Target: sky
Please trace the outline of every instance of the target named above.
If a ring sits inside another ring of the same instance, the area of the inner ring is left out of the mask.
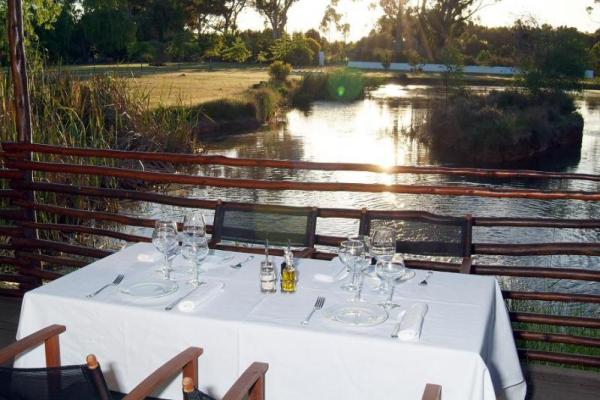
[[[520,18],[535,17],[539,23],[546,23],[556,26],[564,25],[578,28],[583,31],[592,32],[600,28],[600,6],[595,14],[591,16],[586,12],[586,7],[593,3],[593,0],[501,0],[495,4],[493,0],[483,0],[490,4],[482,9],[476,16],[481,24],[491,26],[501,26],[512,25],[515,20]],[[344,15],[351,28],[348,40],[354,41],[368,34],[375,24],[380,14],[377,10],[369,9],[370,0],[341,0],[339,9]],[[326,6],[330,0],[300,0],[290,8],[287,28],[287,32],[305,31],[311,28],[318,29]],[[240,17],[239,24],[241,29],[263,29],[265,20],[253,10],[246,10]],[[329,39],[344,39],[334,32],[330,32],[325,35]]]

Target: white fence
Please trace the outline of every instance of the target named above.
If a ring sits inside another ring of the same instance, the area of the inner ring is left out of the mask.
[[[467,74],[497,75],[506,76],[512,76],[519,73],[519,69],[515,67],[495,66],[463,66],[463,72]],[[413,66],[407,63],[391,63],[389,70],[403,72],[415,72],[415,71],[431,73],[439,73],[447,71],[447,66],[442,64],[422,64],[415,66]],[[348,67],[353,68],[371,70],[385,70],[383,64],[378,62],[348,61]],[[585,73],[585,79],[594,79],[594,71],[588,69]]]

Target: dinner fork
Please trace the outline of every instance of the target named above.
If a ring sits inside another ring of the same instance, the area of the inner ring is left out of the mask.
[[[95,292],[86,296],[88,298],[94,297],[95,296],[108,287],[112,286],[116,286],[120,284],[124,278],[124,274],[119,274],[114,280],[113,282],[103,286]]]
[[[309,314],[301,323],[303,325],[308,325],[309,322],[315,311],[320,310],[322,309],[325,301],[325,297],[319,296],[316,301],[312,311]]]

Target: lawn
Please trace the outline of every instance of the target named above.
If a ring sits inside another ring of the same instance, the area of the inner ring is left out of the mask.
[[[241,97],[248,88],[257,83],[268,80],[268,69],[265,67],[237,65],[197,63],[198,64],[185,63],[187,64],[170,64],[160,67],[136,64],[85,66],[70,66],[61,69],[82,77],[104,73],[112,73],[122,76],[130,76],[141,89],[148,92],[152,106],[181,104],[186,105],[191,105],[222,98],[234,98]]]

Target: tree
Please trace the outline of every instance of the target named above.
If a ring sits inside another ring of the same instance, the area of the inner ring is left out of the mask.
[[[227,12],[226,7],[227,0],[179,0],[180,3],[185,15],[185,20],[187,27],[191,30],[196,32],[200,35],[212,33],[214,31],[222,31],[224,28],[224,24],[222,19],[223,15]]]
[[[528,47],[522,47],[522,56],[520,66],[522,73],[521,79],[523,84],[530,92],[537,94],[544,90],[560,91],[573,90],[581,90],[581,82],[588,64],[588,50],[583,35],[574,28],[561,27],[554,29],[546,24],[540,28],[523,24],[517,26],[516,33],[518,40],[527,37],[530,43]]]
[[[258,12],[265,17],[271,26],[273,34],[273,38],[277,39],[281,37],[285,31],[285,27],[287,23],[288,12],[291,7],[297,0],[252,0],[253,5]]]
[[[449,91],[456,91],[462,90],[464,82],[463,80],[464,76],[463,72],[464,68],[464,57],[457,43],[451,42],[446,46],[442,55],[442,60],[446,69],[443,74],[443,77],[445,89],[445,97],[447,103]]]
[[[31,54],[32,48],[32,43],[37,41],[38,38],[36,34],[35,27],[46,29],[52,29],[53,25],[61,11],[62,3],[57,0],[23,0],[23,19],[25,34],[25,43],[27,52]],[[2,22],[0,25],[0,64],[8,63],[9,58],[8,49],[7,16],[7,0],[0,0],[0,19]]]
[[[326,8],[320,24],[320,29],[324,32],[328,30],[333,26],[337,31],[341,33],[346,37],[348,35],[350,28],[350,24],[342,22],[342,14],[337,11],[337,7],[339,3],[339,0],[331,0],[330,4]]]
[[[419,26],[420,34],[419,40],[424,43],[428,53],[429,58],[441,59],[444,49],[448,46],[450,42],[461,34],[467,22],[470,21],[477,12],[490,3],[486,3],[482,0],[420,0],[418,7],[414,9]],[[492,2],[497,2],[501,0],[489,0]]]
[[[252,54],[247,48],[245,44],[240,37],[236,37],[232,44],[224,48],[221,52],[222,59],[227,62],[231,62],[242,63],[252,56]]]
[[[222,17],[223,22],[221,26],[221,31],[225,34],[231,34],[237,30],[237,21],[240,14],[247,5],[248,0],[229,0],[224,2],[224,7]]]
[[[130,19],[126,10],[116,9],[99,8],[90,12],[86,12],[81,19],[81,24],[85,38],[89,42],[93,44],[100,56],[107,58],[122,60],[128,56],[128,50],[134,45],[136,38],[136,25],[131,23]]]
[[[394,28],[395,46],[395,50],[398,54],[403,50],[403,46],[402,46],[404,39],[408,39],[405,34],[410,29],[406,26],[409,22],[409,19],[406,14],[408,0],[379,0],[379,5],[384,13],[384,17],[391,21]]]
[[[85,61],[89,53],[89,45],[84,37],[81,26],[78,22],[81,17],[81,12],[75,5],[75,0],[64,0],[62,6],[60,13],[52,25],[51,30],[43,26],[35,26],[35,33],[37,37],[40,48],[44,49],[48,56],[49,61],[69,63]]]
[[[589,55],[590,63],[592,67],[596,72],[600,71],[600,42],[598,42],[594,44],[589,51]]]

